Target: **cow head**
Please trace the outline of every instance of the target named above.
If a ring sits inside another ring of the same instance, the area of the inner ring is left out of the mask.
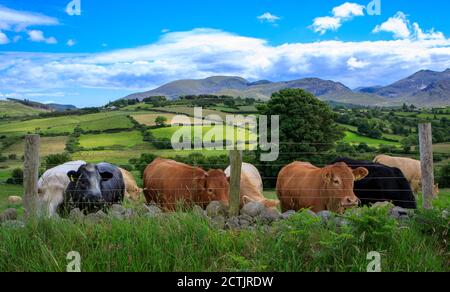
[[[72,201],[81,209],[93,209],[97,208],[99,204],[103,204],[104,200],[102,194],[102,190],[101,185],[102,181],[107,181],[113,178],[113,174],[109,172],[100,172],[95,164],[87,164],[82,166],[76,171],[71,171],[67,174],[71,182],[68,189]]]
[[[229,200],[229,183],[227,178],[223,170],[210,170],[210,171],[200,176],[195,179],[198,188],[199,188],[201,195],[203,201],[218,201],[222,202],[228,206]]]
[[[346,208],[357,206],[360,201],[356,196],[354,192],[354,182],[365,178],[369,173],[368,169],[361,167],[353,170],[344,163],[338,163],[327,167],[323,171],[324,189],[327,200],[327,206],[329,210],[341,212]]]

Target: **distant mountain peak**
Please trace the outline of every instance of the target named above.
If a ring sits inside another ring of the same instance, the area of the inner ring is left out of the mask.
[[[130,95],[124,98],[131,99],[142,99],[153,96],[165,96],[170,99],[175,99],[187,95],[199,95],[204,94],[237,96],[268,100],[273,93],[283,89],[292,88],[299,88],[310,92],[322,100],[365,105],[396,105],[404,103],[413,103],[417,105],[450,105],[450,91],[447,84],[450,79],[450,68],[442,72],[437,72],[429,70],[421,70],[406,78],[387,86],[376,86],[359,88],[352,90],[345,85],[339,82],[312,77],[288,81],[274,82],[267,80],[262,80],[250,82],[240,76],[213,76],[203,79],[189,79],[173,81],[153,90]]]

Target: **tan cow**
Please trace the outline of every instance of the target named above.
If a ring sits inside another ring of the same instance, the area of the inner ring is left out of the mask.
[[[223,170],[211,170],[207,172],[200,168],[194,167],[171,160],[162,159],[158,158],[149,165],[144,172],[144,193],[148,203],[155,203],[161,206],[168,211],[175,211],[180,203],[191,205],[195,204],[205,208],[211,201],[220,201],[228,205],[229,189],[229,183]]]
[[[374,160],[375,163],[379,163],[390,167],[394,167],[400,169],[410,184],[412,189],[416,195],[421,191],[422,187],[422,182],[421,163],[419,160],[415,160],[410,158],[400,157],[394,157],[386,155],[378,155]],[[435,184],[433,192],[433,196],[436,198],[439,193],[439,186]]]
[[[354,193],[354,181],[362,179],[369,174],[367,169],[361,167],[353,170],[344,163],[339,163],[323,168],[318,168],[309,163],[301,162],[295,162],[282,169],[278,177],[277,186],[277,194],[280,201],[283,211],[294,210],[296,211],[309,208],[313,211],[317,212],[325,210],[342,213],[346,208],[358,205],[359,200]]]
[[[131,200],[135,201],[139,201],[141,195],[143,190],[140,188],[138,186],[135,179],[131,173],[124,169],[120,168],[119,169],[122,174],[124,180],[125,186],[125,197]]]
[[[267,208],[277,208],[280,203],[278,200],[274,200],[266,199],[263,194],[263,182],[260,174],[257,168],[251,164],[247,163],[242,163],[241,178],[240,192],[241,196],[241,207],[248,203],[253,202],[260,202],[264,204]],[[228,178],[231,176],[231,167],[229,167],[224,171]]]

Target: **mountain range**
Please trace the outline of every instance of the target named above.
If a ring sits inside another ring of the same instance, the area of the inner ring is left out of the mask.
[[[124,98],[128,99],[142,99],[153,96],[164,96],[170,99],[175,99],[181,96],[206,94],[248,97],[263,100],[268,100],[273,92],[288,88],[300,88],[310,92],[322,100],[362,105],[393,106],[405,103],[420,106],[439,106],[450,105],[450,68],[442,72],[423,70],[387,86],[378,86],[358,88],[353,90],[341,83],[329,80],[324,80],[317,78],[307,78],[282,82],[274,82],[266,80],[250,82],[243,78],[234,76],[215,76],[204,79],[194,80],[177,80],[150,91],[132,94]]]

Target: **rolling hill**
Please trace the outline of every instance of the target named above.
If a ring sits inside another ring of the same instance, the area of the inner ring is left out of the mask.
[[[38,108],[36,108],[19,103],[11,101],[0,100],[0,118],[8,118],[17,117],[32,116],[37,115],[41,113],[49,112],[50,110]]]
[[[404,79],[387,86],[379,86],[360,88],[353,90],[341,83],[317,78],[307,78],[283,82],[273,82],[265,80],[250,82],[240,77],[232,76],[215,76],[204,79],[194,80],[195,79],[173,81],[153,90],[129,95],[126,99],[142,99],[153,96],[164,96],[170,99],[175,99],[185,95],[194,95],[207,94],[249,97],[264,100],[268,100],[273,92],[288,88],[302,88],[312,93],[322,100],[362,105],[395,106],[406,102],[420,106],[433,106],[450,105],[450,68],[443,72],[436,72],[428,70],[420,71]]]

